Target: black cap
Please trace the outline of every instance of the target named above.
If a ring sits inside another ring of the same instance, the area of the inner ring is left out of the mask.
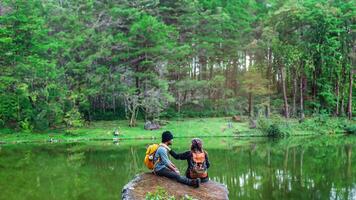
[[[173,139],[173,136],[171,132],[170,131],[166,131],[162,133],[162,143],[164,143]]]

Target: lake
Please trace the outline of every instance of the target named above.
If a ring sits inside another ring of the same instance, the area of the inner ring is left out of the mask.
[[[230,199],[347,199],[356,199],[356,137],[337,136],[325,137],[298,137],[274,140],[263,138],[203,138],[205,147],[208,152],[211,165],[209,172],[211,179],[227,184],[230,194]],[[135,174],[146,171],[143,162],[146,145],[157,141],[147,140],[129,140],[116,143],[110,142],[49,143],[43,144],[8,144],[0,146],[0,200],[30,199],[121,199],[121,189]],[[173,149],[179,152],[188,149],[190,138],[174,139]],[[186,161],[174,161],[179,167],[181,172],[185,171]]]

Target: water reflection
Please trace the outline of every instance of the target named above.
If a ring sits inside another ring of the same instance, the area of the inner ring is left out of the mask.
[[[229,188],[231,199],[356,199],[356,170],[353,164],[356,160],[355,153],[351,152],[355,149],[356,138],[309,138],[307,139],[291,139],[274,141],[266,140],[259,141],[253,140],[243,142],[221,139],[222,146],[216,145],[220,141],[216,139],[205,139],[207,148],[212,165],[209,171],[210,176],[213,180],[225,183]],[[121,141],[117,143],[84,143],[29,145],[10,145],[1,147],[0,158],[0,199],[115,199],[120,198],[121,189],[135,174],[146,171],[142,161],[145,151],[145,146],[152,141],[130,144]],[[180,151],[186,150],[185,146],[189,144],[189,138],[182,141],[176,140],[175,150]],[[175,161],[183,172],[187,162]]]
[[[229,187],[231,193],[230,197],[234,199],[356,199],[355,193],[356,171],[352,166],[352,162],[355,162],[355,158],[352,154],[352,148],[355,142],[347,142],[346,144],[332,143],[325,145],[316,141],[314,144],[288,146],[282,145],[278,142],[274,143],[245,146],[235,148],[234,153],[216,151],[213,159],[215,164],[217,159],[222,163],[229,163],[225,166],[212,172],[213,179],[219,181],[226,183]]]

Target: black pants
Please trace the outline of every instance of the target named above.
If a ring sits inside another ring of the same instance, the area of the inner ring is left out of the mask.
[[[201,179],[201,183],[205,183],[209,181],[209,177],[208,176],[205,178],[199,178]],[[185,173],[187,178],[191,179],[189,171],[189,167],[186,171],[186,173]]]
[[[176,180],[176,181],[186,185],[192,186],[193,184],[192,185],[192,180],[187,178],[183,176],[181,176],[177,173],[169,169],[165,168],[164,168],[160,170],[155,172],[157,175],[166,177],[172,179]]]

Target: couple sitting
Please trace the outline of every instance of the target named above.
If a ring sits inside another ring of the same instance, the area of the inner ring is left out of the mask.
[[[180,154],[176,153],[168,147],[173,143],[173,136],[171,132],[165,131],[162,135],[162,142],[158,148],[154,156],[154,173],[157,175],[166,177],[177,181],[184,184],[195,187],[199,187],[201,182],[205,182],[209,180],[207,170],[210,165],[208,158],[207,152],[203,150],[202,141],[199,139],[192,139],[191,150]],[[185,175],[187,176],[181,176],[179,171],[175,165],[171,162],[168,156],[168,153],[176,159],[183,160],[187,160],[188,166]]]

